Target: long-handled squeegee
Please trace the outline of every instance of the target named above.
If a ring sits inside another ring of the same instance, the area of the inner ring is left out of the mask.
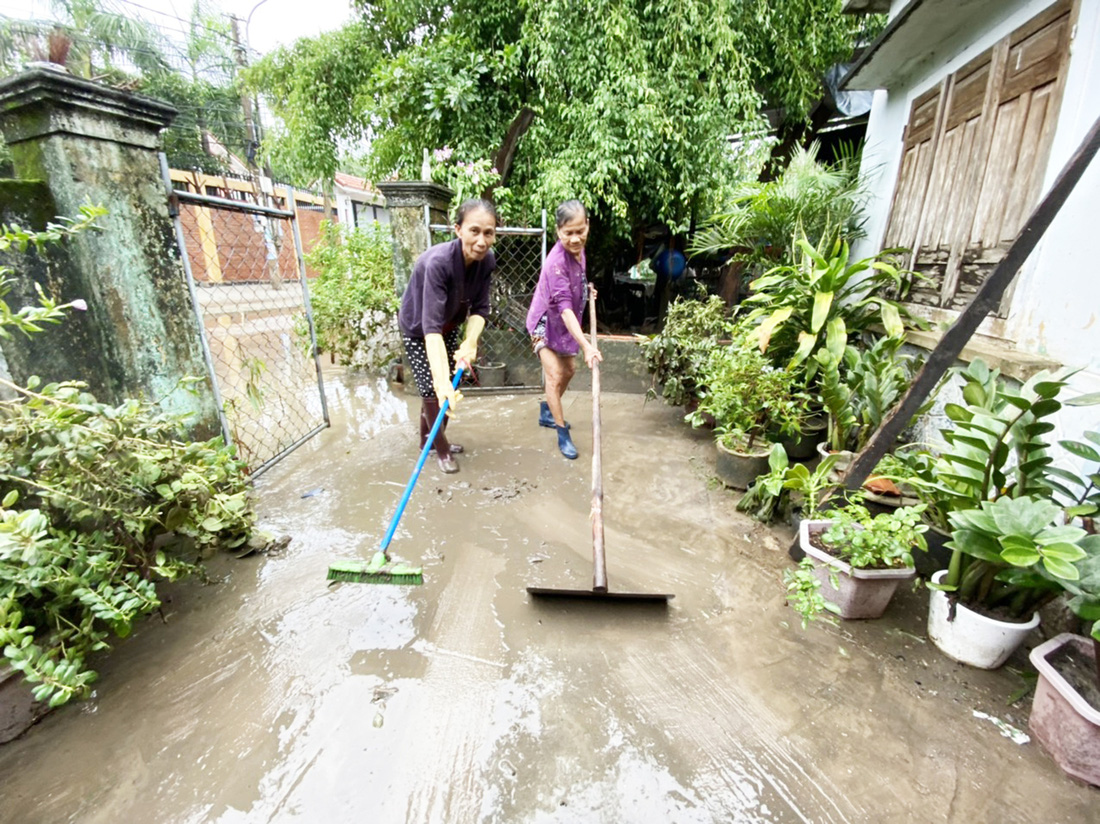
[[[593,557],[594,573],[592,589],[563,589],[536,587],[527,587],[527,592],[537,597],[608,600],[623,602],[640,602],[665,605],[674,595],[670,594],[619,592],[609,590],[607,577],[602,510],[603,495],[601,457],[600,376],[599,362],[595,362],[592,368],[593,426],[592,475],[592,494],[591,515],[593,534]],[[590,291],[589,304],[590,334],[592,345],[597,346],[595,297]]]

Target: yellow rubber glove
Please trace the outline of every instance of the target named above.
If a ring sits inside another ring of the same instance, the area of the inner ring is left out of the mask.
[[[427,334],[425,338],[425,346],[431,372],[434,392],[441,406],[445,400],[449,401],[449,410],[453,410],[461,399],[463,395],[452,387],[451,380],[451,374],[447,361],[446,345],[441,334]]]
[[[463,341],[455,353],[455,365],[468,371],[477,358],[477,350],[479,338],[485,326],[485,319],[478,315],[469,315],[466,324],[466,335]]]

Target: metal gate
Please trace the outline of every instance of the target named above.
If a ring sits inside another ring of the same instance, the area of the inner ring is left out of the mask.
[[[493,251],[497,260],[497,267],[493,274],[490,298],[490,311],[479,349],[479,361],[503,363],[506,367],[505,385],[511,388],[540,388],[542,379],[541,367],[532,353],[529,336],[526,330],[526,317],[547,252],[546,213],[544,209],[541,228],[499,227]],[[428,223],[433,244],[454,239],[452,226]],[[475,363],[473,381],[477,383],[477,367]]]
[[[200,330],[201,345],[219,409],[222,431],[227,443],[234,444],[253,478],[330,424],[313,324],[294,190],[287,186],[284,198],[269,197],[275,206],[261,206],[246,200],[173,189],[166,160],[162,154],[161,165],[180,252]]]

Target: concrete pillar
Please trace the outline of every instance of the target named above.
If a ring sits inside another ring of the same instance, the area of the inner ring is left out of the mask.
[[[394,247],[395,289],[398,295],[402,295],[409,281],[416,258],[430,246],[430,238],[424,223],[424,207],[429,206],[431,223],[451,225],[452,219],[448,212],[454,193],[447,187],[427,181],[395,181],[379,183],[378,187],[386,199],[386,206],[390,213]]]
[[[180,377],[207,376],[199,343],[198,326],[183,273],[158,163],[159,133],[175,117],[175,110],[166,104],[69,75],[66,71],[41,65],[0,81],[0,130],[9,146],[17,179],[44,181],[53,214],[73,217],[85,202],[104,206],[109,213],[98,222],[102,229],[66,241],[62,265],[56,266],[44,286],[63,301],[84,298],[90,309],[31,339],[3,342],[13,379],[23,381],[32,373],[46,380],[81,379],[100,400],[117,403],[127,396],[157,400],[166,411],[194,413],[194,437],[210,436],[220,431],[214,399],[208,383],[199,384],[197,395],[175,388]]]

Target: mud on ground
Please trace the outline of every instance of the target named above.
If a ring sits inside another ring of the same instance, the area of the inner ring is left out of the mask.
[[[1098,792],[1069,781],[1035,743],[1019,744],[1001,732],[1026,731],[1028,699],[1008,704],[1023,685],[1024,654],[991,674],[949,662],[925,638],[926,592],[903,591],[882,620],[803,630],[782,599],[790,529],[766,529],[734,511],[736,496],[713,482],[710,435],[690,430],[673,409],[631,394],[603,398],[606,539],[611,588],[675,593],[669,608],[531,601],[526,585],[581,587],[590,585],[590,398],[570,393],[566,410],[582,458],[572,463],[558,455],[553,431],[537,427],[536,395],[468,396],[449,432],[466,447],[459,475],[445,476],[429,462],[398,532],[393,550],[426,569],[422,588],[325,583],[328,562],[372,554],[416,458],[414,401],[376,380],[343,378],[327,376],[335,424],[259,479],[256,489],[263,527],[293,539],[279,554],[215,559],[216,585],[185,584],[171,589],[166,623],[151,619],[101,662],[96,697],[54,713],[0,752],[0,821],[21,822],[609,822],[849,822],[912,821],[1082,822],[1095,819]]]

